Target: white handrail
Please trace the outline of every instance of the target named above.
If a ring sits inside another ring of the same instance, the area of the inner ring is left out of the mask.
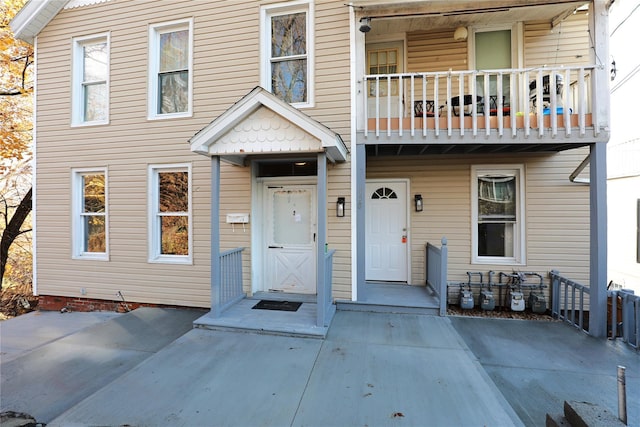
[[[463,138],[467,130],[475,138],[480,130],[486,138],[495,133],[499,137],[516,137],[519,129],[523,130],[522,135],[526,138],[531,136],[530,128],[537,128],[535,134],[539,139],[548,136],[555,138],[572,136],[572,118],[580,137],[584,137],[590,124],[588,116],[594,111],[586,78],[597,66],[591,65],[571,67],[553,67],[483,70],[444,71],[364,75],[364,137],[370,137],[370,131],[374,131],[377,139],[384,129],[387,139],[396,133],[401,138],[406,131],[414,139],[417,130],[422,130],[422,137],[441,137],[440,128],[446,127],[446,136],[451,137],[456,133]],[[422,111],[416,114],[416,103],[422,103]],[[427,105],[433,105],[433,114],[427,114]],[[450,101],[456,97],[459,105],[453,106]],[[384,95],[380,91],[382,84],[387,84]],[[511,132],[505,134],[506,125],[511,126]],[[386,123],[386,129],[381,127],[381,123]],[[440,105],[443,96],[446,100]]]

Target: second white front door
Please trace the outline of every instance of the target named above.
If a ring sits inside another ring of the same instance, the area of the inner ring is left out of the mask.
[[[266,237],[265,282],[267,290],[297,293],[316,294],[316,187],[312,185],[284,185],[282,186],[268,186],[266,190]]]
[[[365,277],[367,281],[386,281],[407,282],[408,272],[407,195],[407,189],[408,185],[406,181],[367,181],[366,186],[365,225],[366,229],[365,240],[366,253],[365,264]]]

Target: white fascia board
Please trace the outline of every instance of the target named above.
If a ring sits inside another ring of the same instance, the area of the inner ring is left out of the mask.
[[[20,39],[33,45],[34,37],[40,33],[68,2],[68,0],[31,0],[19,11],[10,23],[10,26],[14,34],[15,38]]]
[[[260,87],[257,87],[190,139],[191,151],[199,154],[210,155],[210,146],[219,138],[245,119],[258,108],[264,106],[319,140],[324,148],[331,151],[331,157],[338,161],[346,161],[346,147],[339,135],[304,114]]]

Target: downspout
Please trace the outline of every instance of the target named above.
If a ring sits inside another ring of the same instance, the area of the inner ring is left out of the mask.
[[[32,291],[34,296],[38,296],[37,275],[37,241],[36,212],[37,195],[36,188],[36,174],[37,166],[36,157],[37,151],[36,146],[37,124],[37,86],[38,82],[37,73],[37,42],[38,38],[35,35],[33,45],[34,50],[33,73],[33,79],[34,83],[33,94],[33,116],[32,151],[33,155],[31,163],[32,165],[32,207],[31,211],[32,231]]]
[[[351,130],[350,137],[350,174],[351,182],[350,189],[352,207],[356,207],[357,185],[357,176],[356,172],[357,160],[356,150],[357,126],[357,118],[358,86],[356,81],[357,69],[356,40],[355,12],[353,7],[349,7],[350,63],[351,100],[350,105],[350,114],[351,118],[350,123]],[[351,300],[355,302],[358,298],[357,287],[358,289],[358,273],[357,252],[358,233],[356,209],[352,209],[350,217],[351,221]]]
[[[590,164],[591,153],[586,157],[574,171],[570,174],[569,178],[570,182],[580,184],[590,184],[590,178],[578,178],[579,174],[584,170],[586,166]]]

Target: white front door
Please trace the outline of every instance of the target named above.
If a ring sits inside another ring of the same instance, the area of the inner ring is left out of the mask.
[[[266,208],[265,239],[266,246],[265,273],[265,288],[271,291],[316,294],[316,185],[293,185],[275,186],[271,185],[266,188],[265,194],[267,199],[265,204]]]
[[[407,261],[408,257],[407,212],[407,181],[367,181],[366,186],[366,203],[365,207],[366,217],[365,225],[366,229],[365,240],[366,253],[365,266],[365,280],[370,281],[390,281],[407,282],[408,274],[408,268]]]

